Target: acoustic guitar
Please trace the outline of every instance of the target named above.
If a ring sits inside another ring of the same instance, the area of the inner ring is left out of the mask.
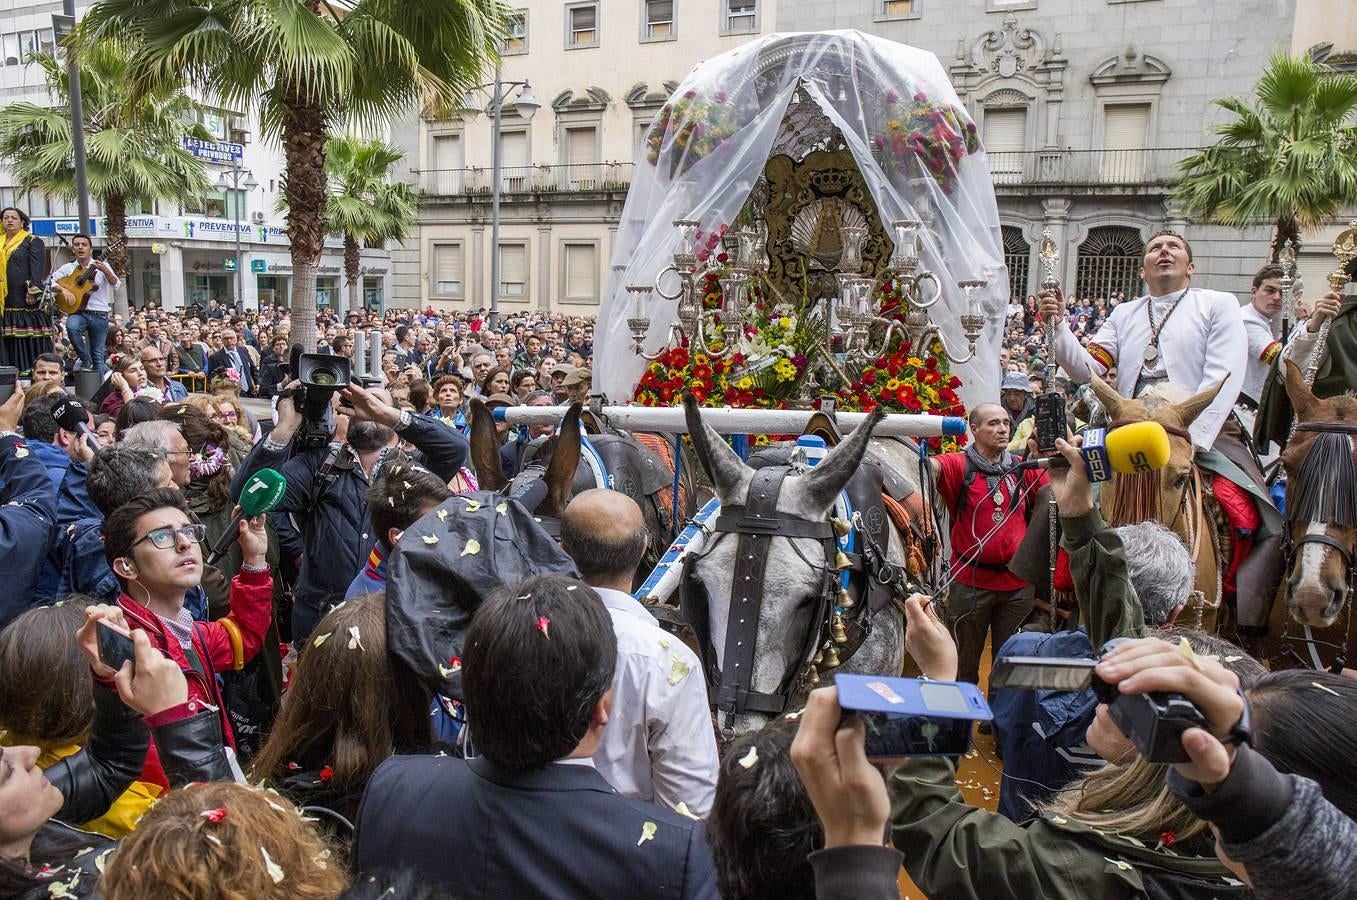
[[[72,315],[84,311],[93,293],[97,290],[99,285],[95,277],[97,269],[93,264],[86,266],[78,265],[72,273],[57,280],[56,284],[66,288],[72,299],[67,299],[67,294],[57,291],[55,299],[56,307],[65,315]],[[111,241],[107,248],[95,257],[103,260],[109,252],[120,249],[126,244],[124,240]]]

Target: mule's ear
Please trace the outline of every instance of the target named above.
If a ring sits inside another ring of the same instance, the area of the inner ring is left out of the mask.
[[[544,477],[547,487],[547,496],[538,509],[539,514],[555,517],[561,517],[570,499],[574,481],[581,459],[581,436],[580,419],[582,407],[581,403],[573,403],[569,409],[559,429],[557,443]]]
[[[504,476],[500,458],[500,449],[492,413],[479,397],[471,397],[470,401],[471,417],[470,440],[470,454],[480,490],[500,492],[508,483]]]
[[[1115,422],[1122,418],[1124,398],[1119,395],[1116,390],[1094,373],[1090,378],[1090,386],[1093,392],[1108,414],[1109,420]]]
[[[1298,421],[1304,421],[1309,419],[1318,400],[1311,390],[1305,383],[1303,374],[1297,365],[1290,359],[1283,360],[1286,393],[1294,410]]]
[[[711,480],[722,505],[743,502],[752,471],[716,432],[703,423],[696,400],[691,393],[685,392],[682,397],[688,431],[701,465]]]
[[[801,496],[808,508],[820,512],[828,510],[860,465],[873,429],[885,415],[879,406],[847,439],[832,449],[823,460],[805,475]]]
[[[1202,391],[1172,406],[1173,410],[1178,416],[1182,427],[1188,428],[1196,419],[1214,400],[1225,384],[1225,379],[1213,386]]]

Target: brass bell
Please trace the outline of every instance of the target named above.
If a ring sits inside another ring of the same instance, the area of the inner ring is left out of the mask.
[[[850,533],[852,526],[848,521],[840,518],[833,518],[832,521],[833,528],[837,536],[842,537]]]
[[[818,649],[812,660],[812,667],[818,666],[822,663],[823,659],[823,651]]]
[[[816,685],[820,683],[820,677],[816,665],[811,665],[807,672],[807,680],[810,685]]]
[[[824,652],[823,666],[827,669],[837,668],[840,664],[840,659],[836,647],[831,644]]]
[[[833,617],[831,625],[831,634],[834,643],[839,644],[846,643],[848,639],[842,618],[837,613]]]
[[[852,563],[848,556],[841,550],[836,551],[835,562],[835,569],[840,570],[851,569]]]
[[[841,589],[838,593],[836,599],[836,605],[842,608],[848,609],[853,607],[856,603],[847,589]]]

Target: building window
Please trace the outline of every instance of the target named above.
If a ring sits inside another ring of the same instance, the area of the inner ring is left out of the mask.
[[[1005,264],[1009,272],[1010,286],[1010,297],[1012,301],[1021,303],[1025,300],[1028,289],[1031,254],[1031,248],[1020,227],[1014,226],[1001,226],[1001,232]]]
[[[599,250],[597,242],[563,242],[562,248],[561,298],[564,303],[599,303],[599,279],[598,264]]]
[[[433,294],[438,297],[453,298],[462,298],[464,294],[464,257],[462,242],[451,243],[437,243],[433,245]]]
[[[532,188],[532,167],[530,163],[528,133],[526,129],[501,132],[500,152],[501,156],[501,192],[525,192]]]
[[[1130,300],[1139,294],[1140,272],[1145,245],[1137,229],[1123,226],[1103,226],[1091,229],[1079,249],[1076,283],[1076,295],[1081,298],[1110,298],[1119,294]]]
[[[983,122],[983,144],[991,173],[996,183],[1015,183],[1020,180],[1026,144],[1027,109],[1023,107],[985,108]]]
[[[724,13],[720,31],[722,35],[748,34],[757,33],[759,29],[758,8],[758,0],[722,0]]]
[[[7,66],[27,65],[30,54],[37,52],[53,54],[56,50],[54,33],[51,28],[6,33],[0,37],[0,64]]]
[[[183,214],[222,219],[246,218],[245,192],[241,190],[228,190],[222,191],[213,191],[199,197],[187,197],[183,203]]]
[[[880,21],[910,19],[920,17],[921,0],[874,0],[875,6],[874,21]]]
[[[1130,103],[1126,104],[1109,104],[1104,107],[1103,149],[1100,168],[1101,181],[1116,183],[1138,183],[1143,180],[1145,169],[1145,153],[1148,146],[1148,134],[1150,115],[1150,103]]]
[[[507,17],[507,33],[502,53],[504,55],[519,55],[528,53],[528,9],[518,9]]]
[[[526,242],[501,242],[499,246],[500,257],[499,276],[499,298],[509,300],[526,300],[528,296],[528,246]]]
[[[642,19],[641,40],[645,42],[674,40],[676,36],[674,25],[674,0],[641,0],[641,13]]]
[[[1008,12],[1012,11],[1036,9],[1038,5],[1038,0],[986,0],[986,12]]]
[[[574,49],[598,46],[598,3],[591,2],[566,5],[565,9],[566,19],[566,49]]]
[[[562,160],[565,165],[563,189],[572,190],[591,190],[597,188],[601,179],[601,167],[599,163],[599,151],[598,130],[596,126],[566,127],[563,135]]]

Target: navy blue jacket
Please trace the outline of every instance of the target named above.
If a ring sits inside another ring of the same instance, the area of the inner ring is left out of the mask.
[[[86,518],[97,518],[102,519],[103,515],[89,496],[86,485],[88,472],[86,464],[72,461],[57,493],[56,508],[57,520],[59,524],[64,525]]]
[[[272,467],[286,478],[287,490],[275,513],[292,513],[302,535],[304,549],[301,569],[294,587],[294,602],[307,609],[323,612],[344,601],[346,591],[376,541],[369,522],[365,494],[370,484],[360,465],[346,465],[342,459],[333,468],[334,481],[327,485],[316,485],[318,474],[329,454],[329,447],[306,451],[289,458],[289,449],[272,450],[263,442],[256,444],[239,468],[231,484],[231,496],[239,496],[247,480],[261,468]],[[422,463],[443,480],[450,480],[467,458],[468,444],[460,434],[428,416],[415,415],[401,436],[422,451]],[[305,635],[293,635],[295,641],[304,639]]]
[[[0,437],[0,479],[6,487],[7,501],[0,509],[0,606],[0,629],[31,607],[39,574],[47,558],[47,551],[52,539],[56,516],[55,493],[46,468],[27,442],[15,435]]]
[[[412,869],[421,882],[444,885],[461,898],[540,897],[567,898],[717,898],[714,869],[701,824],[664,808],[618,794],[591,765],[555,764],[521,773],[506,772],[484,758],[468,760],[446,756],[394,756],[375,770],[362,799],[350,861],[360,874],[374,874],[385,869]]]

